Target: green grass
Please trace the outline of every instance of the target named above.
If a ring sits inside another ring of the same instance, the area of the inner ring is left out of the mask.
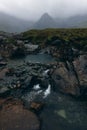
[[[35,44],[42,44],[46,45],[44,44],[48,45],[46,44],[50,45],[50,44],[53,40],[60,39],[61,41],[70,42],[76,47],[80,49],[85,47],[86,45],[87,47],[87,29],[45,29],[43,30],[31,30],[23,33],[23,39],[25,40],[29,40],[31,42]]]

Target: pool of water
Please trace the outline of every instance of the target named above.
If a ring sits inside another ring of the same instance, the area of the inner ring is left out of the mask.
[[[55,61],[55,60],[51,55],[45,54],[40,54],[32,55],[33,54],[26,56],[25,61],[29,61],[33,63],[37,62],[44,63],[51,63]]]
[[[67,95],[61,94],[63,93],[56,92],[55,93],[52,89],[49,95],[48,94],[46,98],[44,98],[44,91],[47,91],[45,90],[38,90],[37,92],[33,90],[34,91],[29,92],[28,91],[26,95],[21,98],[24,100],[25,100],[26,104],[30,104],[28,103],[32,101],[37,101],[44,102],[45,106],[43,110],[41,111],[40,115],[39,115],[42,122],[41,129],[42,130],[87,130],[87,102],[85,101],[79,101],[75,99],[74,98]]]
[[[54,63],[55,61],[55,57],[54,59],[51,55],[45,54],[35,54],[37,55],[33,54],[29,54],[31,55],[28,55],[22,58],[18,58],[12,59],[8,62],[8,66],[13,67],[11,66],[16,66],[14,67],[19,66],[20,66],[24,64],[25,62],[34,63],[48,64]]]
[[[87,106],[87,102],[83,102],[79,101],[76,100],[71,97],[58,93],[54,92],[52,92],[45,100],[46,106],[42,112],[40,116],[42,120],[42,129],[40,130],[50,130],[48,129],[53,130],[87,130],[87,108],[86,110]]]

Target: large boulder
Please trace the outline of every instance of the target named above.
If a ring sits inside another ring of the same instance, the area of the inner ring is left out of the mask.
[[[25,56],[25,48],[22,46],[18,47],[13,48],[13,49],[10,54],[10,57],[13,58],[19,58]]]
[[[36,115],[30,111],[23,108],[23,106],[21,102],[19,101],[13,100],[9,101],[10,100],[6,101],[3,103],[3,101],[1,101],[2,105],[0,112],[0,130],[39,130],[40,126],[40,123]]]
[[[74,65],[77,72],[80,83],[80,85],[82,92],[86,92],[87,92],[87,59],[87,55],[80,55],[80,57],[73,62]],[[85,90],[86,90],[86,91],[85,91]]]
[[[38,51],[39,47],[39,45],[27,44],[25,44],[26,52],[29,53],[35,52]]]
[[[78,96],[80,93],[79,84],[76,76],[75,75],[75,74],[72,69],[70,70],[67,69],[63,63],[61,63],[57,69],[55,69],[52,75],[52,79],[54,83],[56,90],[59,90],[64,93],[73,95]]]

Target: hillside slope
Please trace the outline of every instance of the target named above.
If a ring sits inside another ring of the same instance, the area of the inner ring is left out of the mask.
[[[13,32],[20,32],[25,31],[29,29],[30,29],[31,25],[32,27],[33,22],[31,21],[26,21],[12,16],[2,12],[0,12],[0,31]]]

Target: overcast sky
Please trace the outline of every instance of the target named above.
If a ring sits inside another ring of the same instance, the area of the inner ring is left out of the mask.
[[[87,0],[0,0],[0,11],[4,11],[5,12],[21,18],[28,19],[38,19],[42,14],[46,12],[53,16],[54,17],[59,17],[57,16],[64,17],[70,16],[78,14],[83,14],[87,12]]]

